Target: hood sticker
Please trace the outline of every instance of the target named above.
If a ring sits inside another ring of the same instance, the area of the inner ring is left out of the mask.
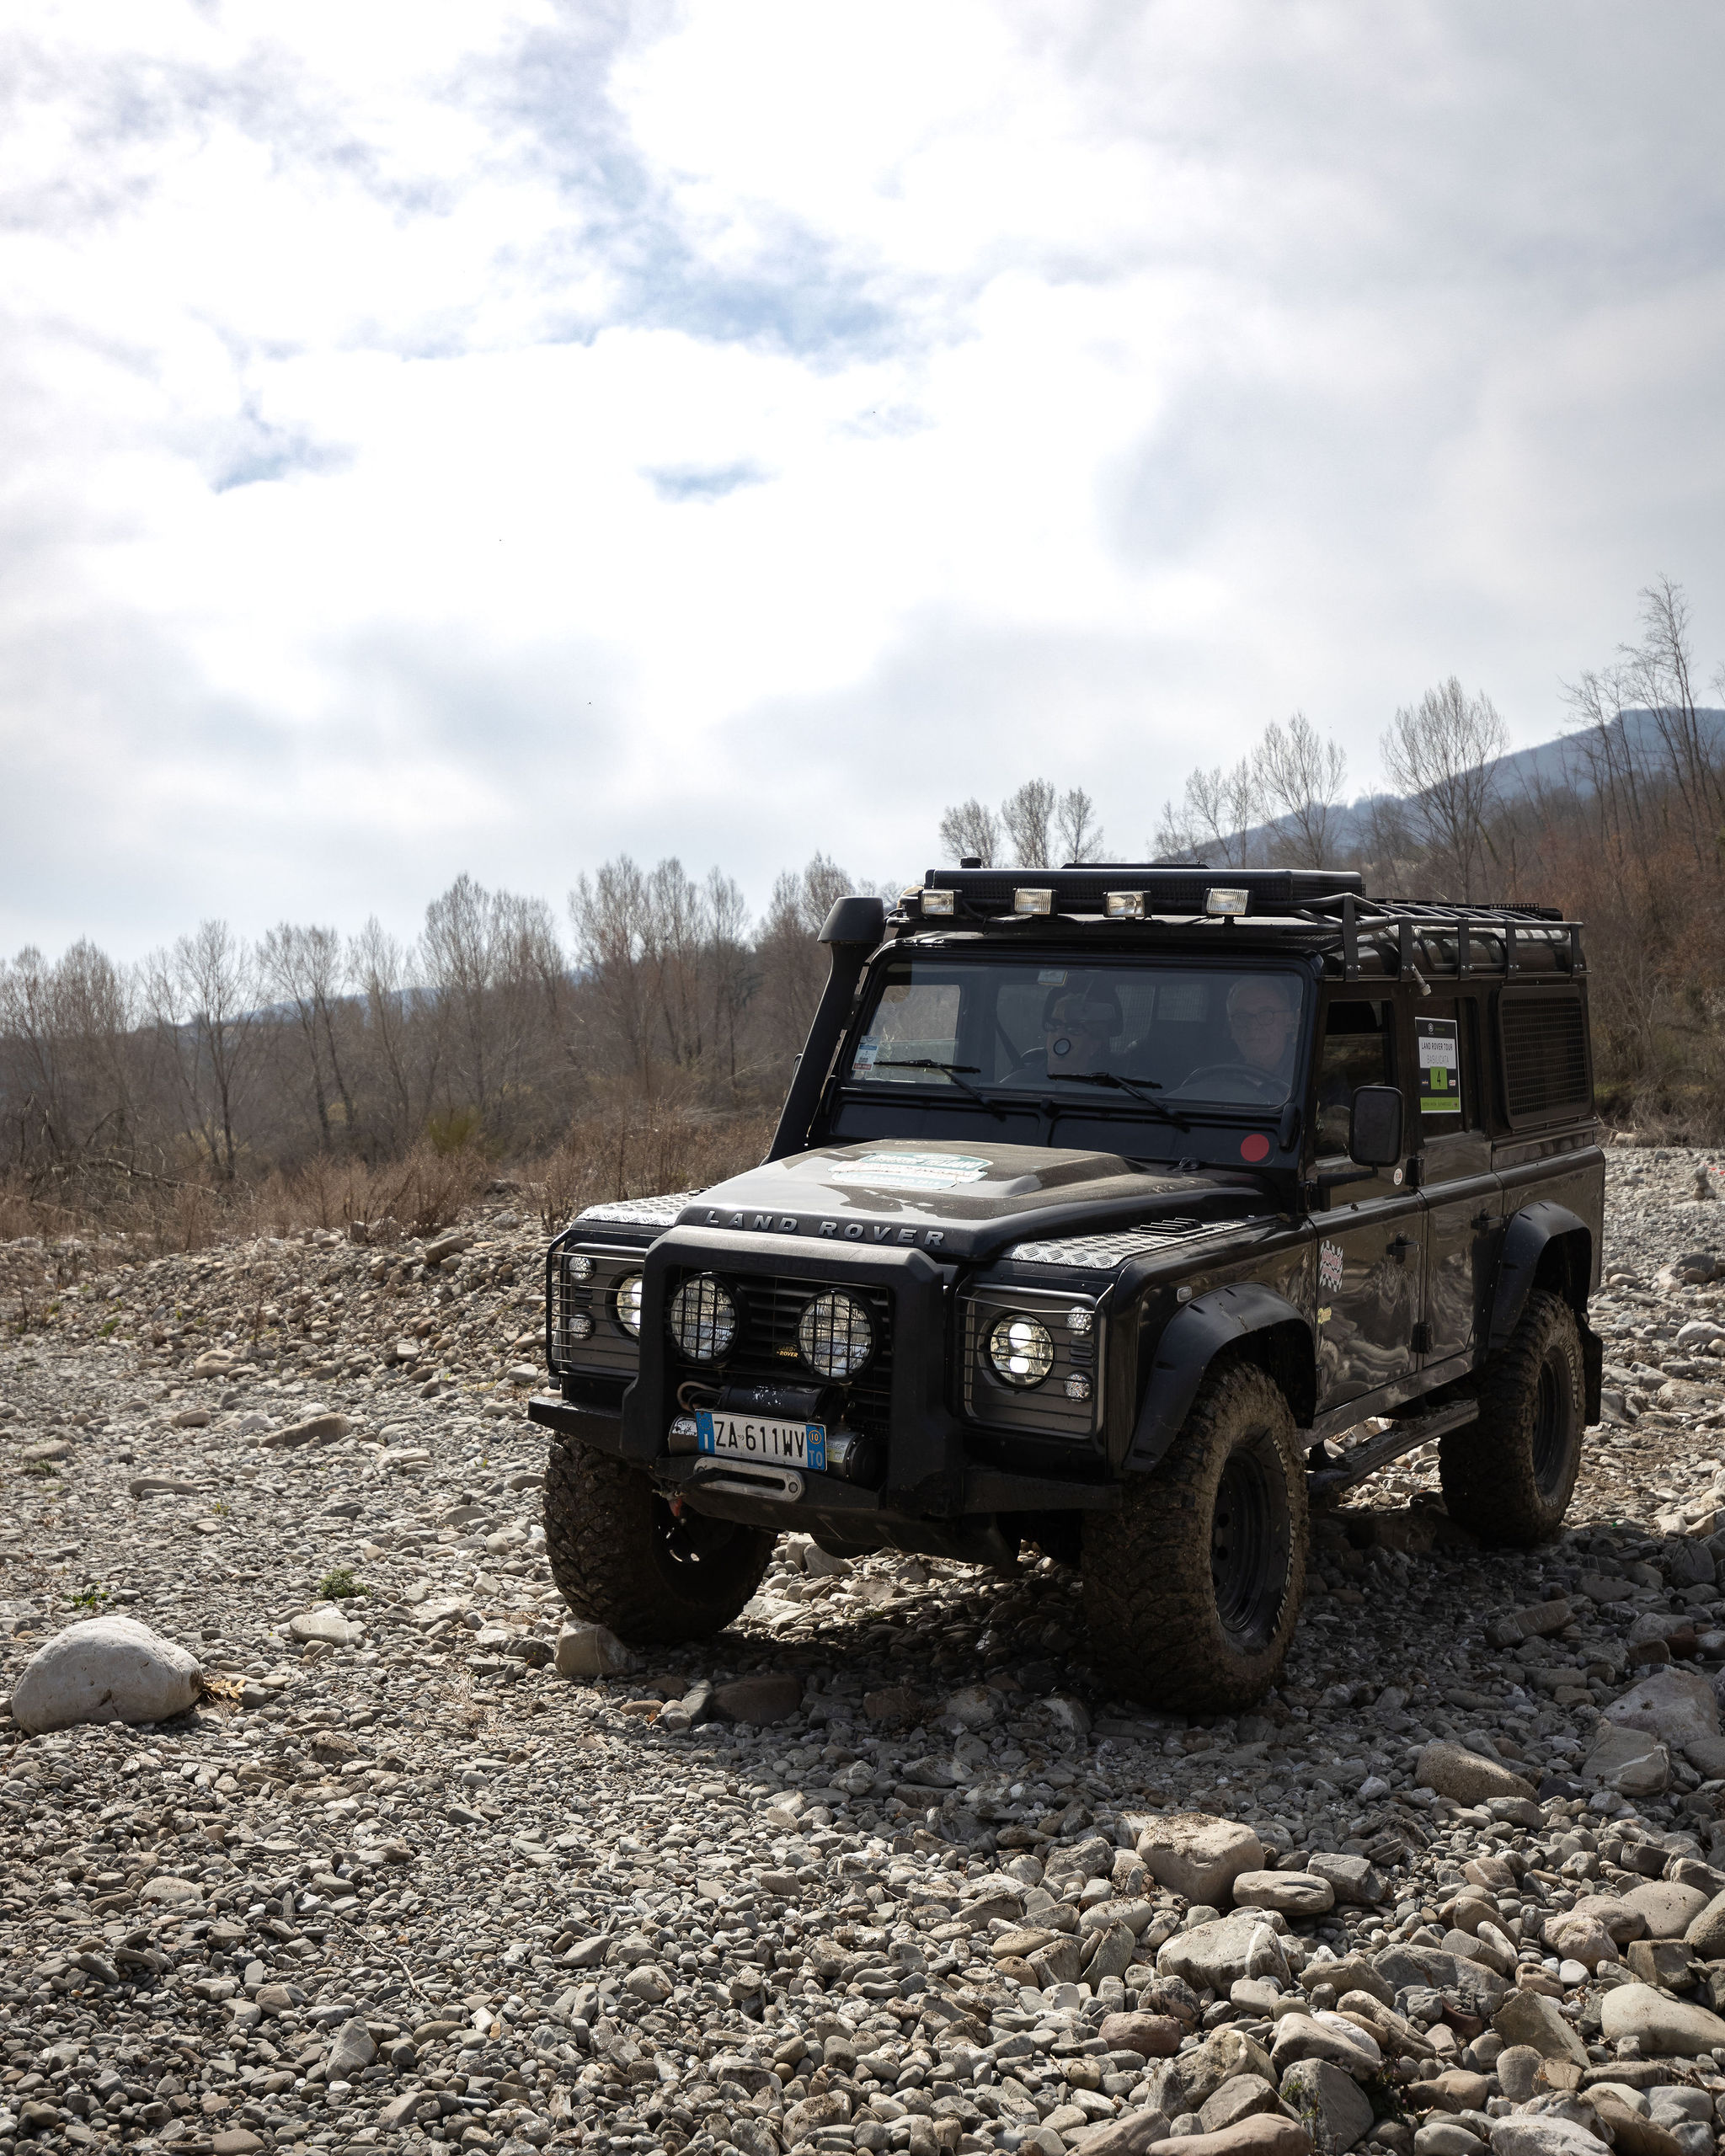
[[[878,1187],[927,1190],[946,1190],[985,1179],[993,1164],[985,1158],[933,1152],[873,1152],[835,1164],[829,1171],[830,1179],[836,1184],[858,1184]]]

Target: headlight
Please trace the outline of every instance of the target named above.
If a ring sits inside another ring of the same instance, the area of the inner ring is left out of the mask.
[[[1028,1389],[1042,1383],[1050,1373],[1055,1359],[1054,1341],[1048,1329],[1035,1317],[1021,1315],[1009,1315],[998,1320],[988,1336],[987,1353],[996,1374],[1011,1386]]]
[[[638,1338],[641,1326],[642,1303],[644,1284],[644,1276],[638,1272],[628,1275],[618,1283],[615,1290],[615,1313],[617,1323],[631,1336]]]
[[[714,1275],[703,1274],[685,1282],[672,1296],[670,1310],[670,1326],[674,1339],[685,1355],[696,1361],[710,1362],[721,1358],[730,1347],[736,1333],[737,1313],[734,1299]]]
[[[873,1330],[867,1309],[857,1298],[842,1291],[827,1291],[814,1296],[805,1306],[798,1324],[798,1342],[803,1358],[818,1374],[830,1379],[847,1379],[866,1364],[873,1347]]]

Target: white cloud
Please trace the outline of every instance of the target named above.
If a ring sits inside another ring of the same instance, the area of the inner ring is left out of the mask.
[[[701,4],[268,8],[136,3],[15,12],[3,54],[0,581],[0,945],[91,933],[127,954],[211,911],[253,929],[283,915],[354,921],[375,908],[403,929],[458,869],[548,894],[615,850],[725,862],[759,901],[776,870],[822,846],[871,878],[925,866],[943,803],[1044,771],[1098,794],[1115,845],[1138,846],[1192,761],[1229,754],[1297,703],[1343,736],[1363,781],[1389,711],[1450,670],[1492,691],[1522,740],[1553,729],[1558,679],[1610,648],[1655,568],[1689,584],[1708,662],[1722,649],[1720,196],[1708,106],[1725,29],[1696,4],[1637,18],[1598,6],[1172,6]]]

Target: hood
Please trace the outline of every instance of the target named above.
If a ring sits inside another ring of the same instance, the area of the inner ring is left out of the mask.
[[[763,1165],[702,1193],[679,1211],[678,1225],[788,1235],[835,1233],[854,1240],[857,1222],[891,1223],[894,1241],[964,1248],[994,1222],[1021,1231],[1069,1215],[1097,1220],[1103,1207],[1122,1219],[1263,1209],[1266,1193],[1257,1177],[1231,1171],[1146,1172],[1114,1154],[965,1141],[949,1144],[879,1139],[820,1148]],[[887,1234],[877,1225],[867,1239],[884,1241]]]

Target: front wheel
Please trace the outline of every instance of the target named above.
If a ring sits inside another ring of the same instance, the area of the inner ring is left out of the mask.
[[[1306,1475],[1288,1403],[1268,1374],[1251,1365],[1236,1364],[1206,1378],[1173,1445],[1152,1475],[1129,1478],[1118,1511],[1086,1514],[1082,1562],[1087,1616],[1094,1661],[1122,1692],[1147,1704],[1178,1710],[1231,1712],[1251,1705],[1276,1680],[1291,1642],[1303,1593],[1307,1516]]]
[[[1556,1538],[1579,1473],[1587,1409],[1582,1341],[1573,1312],[1560,1296],[1542,1289],[1534,1291],[1509,1344],[1487,1364],[1478,1380],[1478,1420],[1445,1434],[1439,1442],[1440,1479],[1446,1509],[1454,1518],[1489,1544],[1526,1547]]]
[[[544,1513],[547,1555],[554,1583],[574,1615],[605,1625],[630,1645],[661,1645],[707,1638],[734,1620],[758,1588],[777,1538],[772,1532],[699,1515],[686,1508],[676,1514],[645,1474],[574,1440],[550,1445],[545,1480]]]

